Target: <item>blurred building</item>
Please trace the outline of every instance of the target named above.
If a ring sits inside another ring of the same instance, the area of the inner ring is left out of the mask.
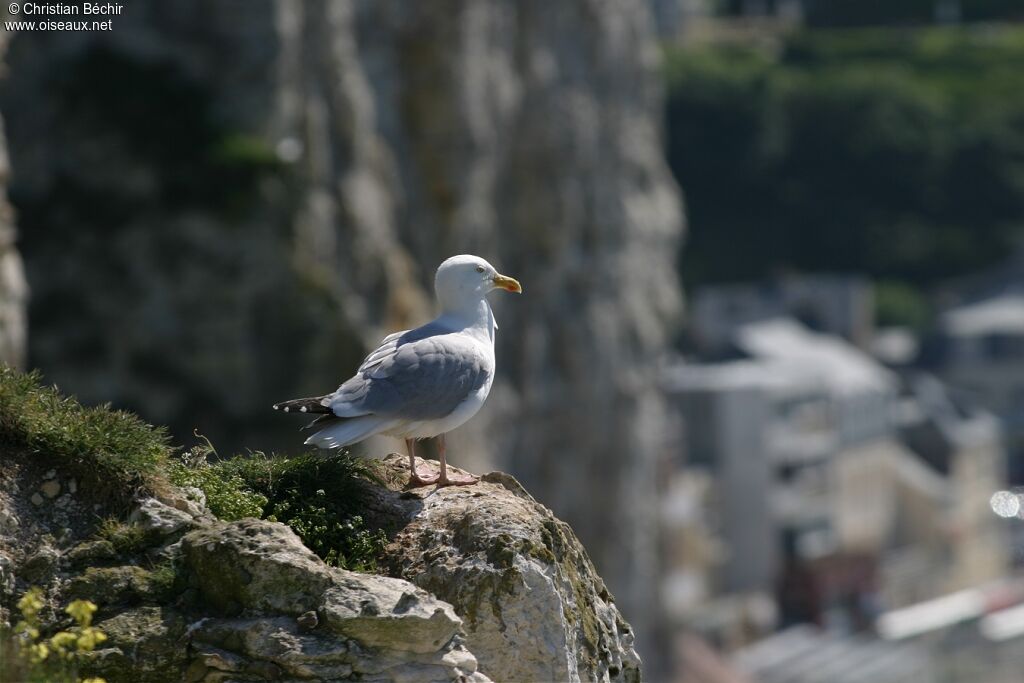
[[[940,680],[925,648],[914,644],[894,644],[863,636],[850,636],[829,634],[809,625],[791,627],[741,650],[733,655],[732,662],[742,671],[762,683],[936,683]]]
[[[703,589],[686,594],[689,600],[706,599],[691,624],[723,645],[735,645],[771,629],[774,624],[818,623],[834,633],[856,633],[870,628],[879,612],[996,579],[1005,574],[1008,558],[1002,527],[987,505],[990,495],[1003,486],[1004,453],[1000,428],[993,416],[954,404],[938,380],[923,376],[902,378],[841,337],[814,331],[790,317],[737,325],[719,342],[739,358],[722,362],[682,364],[666,374],[666,387],[685,426],[681,470],[707,472],[708,492],[689,501],[704,502],[704,513],[692,512],[717,546],[699,567],[691,563],[686,570]],[[670,555],[668,581],[682,569]],[[678,599],[683,591],[665,591]],[[674,506],[670,492],[666,510]]]
[[[678,38],[696,22],[707,18],[712,13],[712,0],[648,0],[656,31],[659,37],[664,40],[673,40]]]
[[[1007,579],[946,594],[883,614],[878,620],[876,629],[880,638],[889,643],[923,649],[940,680],[949,683],[1018,683],[1024,666],[1024,587],[1019,579]]]
[[[937,332],[926,347],[925,362],[964,399],[987,407],[1002,418],[1007,433],[1010,481],[1015,484],[1024,483],[1024,275],[1014,286],[951,308],[940,316]]]
[[[948,498],[944,537],[936,558],[947,568],[938,593],[968,588],[1004,576],[1012,558],[1012,548],[1008,542],[1007,529],[992,512],[990,501],[993,494],[1006,486],[1006,447],[1003,429],[994,415],[978,408],[955,401],[944,384],[930,375],[919,373],[905,379],[905,392],[898,414],[899,437],[932,471],[944,479]]]
[[[693,342],[702,354],[715,356],[726,352],[738,326],[787,316],[795,318],[812,330],[837,335],[861,348],[866,348],[873,336],[873,317],[874,295],[870,282],[863,277],[839,275],[785,276],[767,283],[703,286],[694,293],[688,324]]]

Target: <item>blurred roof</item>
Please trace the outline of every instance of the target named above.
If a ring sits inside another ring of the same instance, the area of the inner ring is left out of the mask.
[[[1024,597],[1024,584],[1017,578],[963,590],[885,613],[878,618],[876,626],[878,633],[887,640],[899,640],[915,637],[989,615],[997,619],[980,622],[979,627],[985,637],[996,640],[1016,637],[1024,633],[1024,615],[1021,611],[1021,601]]]
[[[935,680],[932,668],[924,651],[911,644],[893,644],[865,637],[832,635],[807,624],[793,627],[755,643],[737,652],[731,660],[739,669],[762,683],[790,683],[796,681],[828,681],[832,683],[926,683]]]
[[[1002,641],[1024,637],[1024,603],[1004,610],[998,611],[983,618],[979,624],[979,629],[982,635],[992,641]]]
[[[701,363],[682,365],[668,371],[664,387],[670,391],[722,390],[748,388],[755,388],[784,395],[818,392],[841,395],[894,392],[898,385],[898,377],[869,355],[840,337],[811,331],[792,318],[775,318],[765,321],[746,324],[735,329],[734,344],[750,358],[718,363]]]
[[[787,364],[818,376],[836,394],[849,394],[870,391],[884,392],[893,391],[897,386],[897,377],[870,356],[839,337],[813,332],[792,318],[778,318],[741,326],[736,333],[736,346],[753,357]]]
[[[996,297],[951,309],[942,315],[941,325],[950,334],[964,336],[995,334],[1024,334],[1024,293],[1006,293]]]
[[[806,368],[790,362],[782,362],[745,359],[718,363],[701,363],[681,365],[669,371],[666,381],[666,389],[680,391],[710,389],[719,390],[743,388],[755,388],[782,394],[818,389],[822,386],[820,379]]]

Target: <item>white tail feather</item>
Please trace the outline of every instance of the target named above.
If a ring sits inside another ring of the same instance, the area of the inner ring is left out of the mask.
[[[395,420],[371,415],[367,415],[338,422],[316,432],[305,440],[305,444],[327,449],[338,448],[356,443],[388,429],[394,426]]]

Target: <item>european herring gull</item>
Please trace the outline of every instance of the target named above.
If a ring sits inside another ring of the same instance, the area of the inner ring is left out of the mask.
[[[355,374],[330,395],[284,401],[273,406],[277,411],[321,414],[306,427],[319,429],[304,443],[330,449],[351,445],[378,433],[405,439],[410,461],[410,485],[421,486],[435,483],[440,486],[474,484],[479,479],[447,476],[444,435],[467,421],[478,412],[487,397],[494,377],[496,321],[486,296],[496,288],[521,294],[520,282],[501,274],[485,260],[473,255],[458,255],[445,260],[435,275],[435,291],[440,307],[440,316],[420,328],[392,333],[365,359]],[[439,476],[420,475],[415,466],[415,440],[439,436]]]

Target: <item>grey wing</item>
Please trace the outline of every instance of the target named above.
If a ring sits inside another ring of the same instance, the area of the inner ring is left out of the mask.
[[[357,375],[361,374],[368,371],[377,366],[390,356],[396,351],[400,338],[410,333],[410,329],[393,333],[384,338],[379,346],[365,358],[358,370]]]
[[[484,386],[492,372],[490,359],[479,343],[466,335],[455,333],[422,336],[425,331],[421,328],[385,341],[363,364],[356,376],[344,383],[330,398],[329,406],[335,414],[344,417],[371,414],[409,419],[436,419],[449,415],[473,392]]]

